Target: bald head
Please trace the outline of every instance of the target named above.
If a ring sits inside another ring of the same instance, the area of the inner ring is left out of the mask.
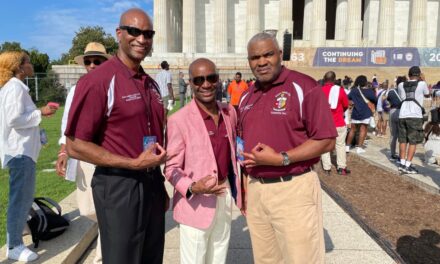
[[[126,11],[121,15],[119,25],[131,25],[135,23],[145,24],[146,23],[150,25],[152,25],[151,19],[146,12],[145,12],[141,9],[137,8],[133,8]]]
[[[210,60],[206,58],[199,58],[192,62],[189,67],[189,76],[191,77],[195,76],[192,74],[196,71],[197,71],[197,73],[200,68],[214,70],[212,71],[217,72],[217,70],[215,64]]]
[[[336,75],[335,72],[331,71],[327,71],[329,72],[326,72],[323,78],[324,82],[330,82],[334,83],[336,79]]]

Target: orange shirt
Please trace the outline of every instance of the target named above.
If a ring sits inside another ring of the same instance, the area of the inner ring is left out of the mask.
[[[229,84],[228,89],[228,93],[230,96],[230,104],[234,106],[238,106],[240,98],[243,92],[246,92],[244,91],[248,90],[248,86],[245,81],[242,80],[238,85],[235,79]]]

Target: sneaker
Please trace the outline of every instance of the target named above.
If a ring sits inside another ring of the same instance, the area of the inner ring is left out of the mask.
[[[359,147],[356,148],[356,153],[359,154],[365,153],[366,152],[363,148]]]
[[[395,161],[399,161],[400,163],[400,157],[398,155],[394,154],[392,155],[391,155],[390,159]]]
[[[406,166],[401,164],[400,162],[398,165],[398,171],[404,173],[406,173]]]
[[[418,170],[414,167],[411,165],[406,167],[405,166],[406,173],[411,174],[418,174]]]
[[[351,171],[347,168],[338,168],[337,171],[338,174],[341,175],[346,175],[351,173]]]
[[[324,170],[324,173],[329,176],[331,175],[331,170]]]
[[[27,262],[36,260],[37,258],[38,260],[38,254],[30,250],[23,244],[22,244],[18,246],[17,246],[12,249],[7,248],[7,250],[6,254],[7,258],[14,260]]]

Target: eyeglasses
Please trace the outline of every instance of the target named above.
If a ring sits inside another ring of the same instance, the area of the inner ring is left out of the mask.
[[[197,86],[202,86],[205,81],[205,80],[212,84],[216,83],[219,79],[219,75],[215,73],[205,76],[201,76],[193,77],[192,80],[193,84]]]
[[[84,65],[87,66],[88,66],[92,63],[97,66],[98,66],[102,63],[104,62],[98,59],[93,60],[85,59],[84,61]]]
[[[127,31],[130,36],[137,37],[141,35],[141,34],[147,39],[151,39],[154,37],[155,33],[155,31],[153,30],[142,30],[138,28],[129,26],[126,26],[122,25],[124,26],[119,26],[119,29]]]

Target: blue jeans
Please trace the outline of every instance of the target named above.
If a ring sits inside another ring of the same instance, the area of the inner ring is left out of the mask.
[[[23,243],[22,234],[26,223],[28,214],[33,202],[35,189],[36,169],[36,164],[32,159],[26,156],[16,156],[8,162],[9,172],[10,176],[9,181],[9,201],[7,215],[7,243],[10,249]]]

